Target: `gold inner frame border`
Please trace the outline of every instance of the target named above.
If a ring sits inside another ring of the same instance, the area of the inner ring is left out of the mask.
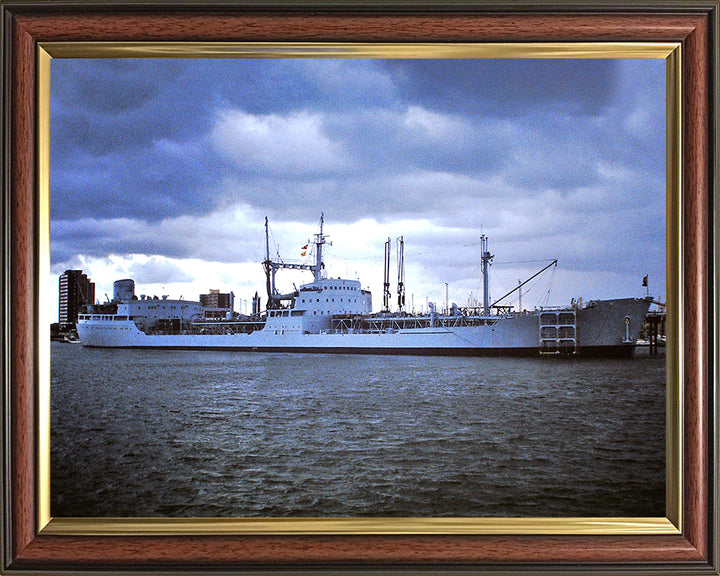
[[[38,44],[37,67],[38,138],[36,163],[38,172],[38,259],[36,304],[38,312],[38,384],[37,418],[38,428],[37,464],[38,532],[44,535],[318,535],[441,535],[496,534],[519,535],[666,535],[682,533],[682,463],[683,355],[681,334],[682,320],[682,173],[681,44],[665,42],[509,43],[407,43],[393,44],[371,43],[95,42],[42,42]],[[666,217],[667,301],[666,412],[666,518],[549,517],[352,518],[53,518],[50,513],[50,300],[48,293],[50,270],[50,81],[52,58],[314,58],[650,58],[666,60]]]

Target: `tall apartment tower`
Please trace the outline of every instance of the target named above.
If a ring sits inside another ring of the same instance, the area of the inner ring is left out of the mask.
[[[80,270],[67,270],[60,276],[59,283],[59,324],[63,329],[76,324],[80,308],[84,305],[94,303],[95,297],[95,284]]]

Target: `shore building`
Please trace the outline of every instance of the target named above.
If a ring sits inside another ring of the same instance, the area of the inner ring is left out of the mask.
[[[95,285],[82,270],[67,270],[59,277],[59,314],[58,319],[61,329],[66,329],[76,325],[81,307],[93,303],[95,299]]]
[[[211,289],[208,294],[204,294],[200,295],[200,303],[203,309],[203,317],[207,319],[223,319],[233,314],[234,308],[234,293],[221,293],[219,290]]]

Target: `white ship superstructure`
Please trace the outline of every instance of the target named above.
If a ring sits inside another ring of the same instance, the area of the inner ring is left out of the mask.
[[[200,302],[141,297],[136,298],[131,280],[117,281],[112,304],[96,307],[79,316],[78,331],[84,346],[101,347],[199,349],[223,349],[263,351],[387,354],[458,355],[524,355],[631,356],[652,298],[627,298],[573,303],[569,306],[528,311],[517,311],[488,302],[488,265],[493,257],[487,249],[487,239],[483,235],[481,253],[484,288],[483,306],[474,310],[454,307],[442,315],[433,307],[424,315],[409,314],[405,311],[373,313],[371,294],[356,280],[325,277],[322,250],[326,239],[321,218],[320,232],[314,236],[315,260],[313,264],[294,264],[270,259],[266,225],[266,258],[263,264],[267,279],[267,309],[261,312],[257,295],[253,302],[253,314],[235,316],[220,320],[205,320]],[[313,272],[313,281],[287,294],[280,294],[275,288],[275,274],[282,269],[307,270]],[[384,309],[388,309],[388,258],[386,250]],[[403,301],[401,265],[399,269],[398,299],[401,309]]]

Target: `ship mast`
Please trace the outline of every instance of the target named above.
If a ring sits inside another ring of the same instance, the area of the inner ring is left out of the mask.
[[[316,259],[314,264],[287,263],[280,260],[272,260],[270,256],[269,239],[269,226],[267,216],[265,220],[266,248],[266,258],[263,264],[266,275],[266,284],[268,295],[267,309],[277,308],[281,306],[281,301],[293,298],[296,294],[280,294],[275,287],[275,276],[278,269],[308,270],[313,272],[314,281],[317,282],[321,280],[324,266],[322,259],[322,247],[326,242],[327,236],[323,234],[324,214],[321,213],[319,233],[315,234]]]
[[[489,294],[489,265],[494,257],[488,250],[488,237],[483,234],[481,237],[481,264],[483,280],[483,313],[487,315],[490,313]]]
[[[397,285],[398,299],[398,310],[403,313],[405,304],[405,288],[404,284],[405,280],[404,253],[404,240],[402,236],[397,239],[398,257],[397,255],[398,265],[398,281]]]
[[[391,240],[389,237],[385,244],[384,267],[383,297],[383,307],[382,312],[389,312],[390,306],[390,269],[391,247]]]
[[[323,267],[322,256],[322,247],[325,242],[325,237],[323,233],[324,213],[321,213],[319,233],[315,234],[316,258],[315,265],[311,268],[313,272],[314,281],[317,282],[321,280],[321,272]]]
[[[266,250],[266,257],[263,265],[266,275],[266,286],[268,297],[267,309],[278,307],[280,303],[277,297],[277,291],[275,288],[275,276],[277,269],[276,265],[270,258],[269,235],[269,227],[268,218],[266,215],[265,220]]]

